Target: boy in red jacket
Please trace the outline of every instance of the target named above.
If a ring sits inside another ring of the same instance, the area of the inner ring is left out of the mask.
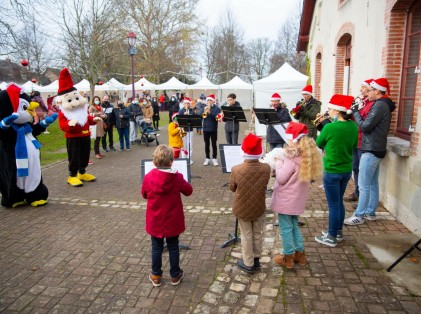
[[[141,190],[141,195],[147,200],[146,217],[146,232],[151,235],[152,249],[152,272],[149,276],[149,279],[155,287],[161,286],[162,272],[162,255],[165,237],[167,246],[169,252],[171,283],[173,285],[178,285],[184,277],[184,273],[179,264],[179,235],[185,231],[184,213],[181,195],[190,196],[193,191],[192,185],[184,179],[182,174],[171,169],[174,157],[172,148],[167,145],[159,145],[153,153],[153,161],[155,168],[145,175]]]

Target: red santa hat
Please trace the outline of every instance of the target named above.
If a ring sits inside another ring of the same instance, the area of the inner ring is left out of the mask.
[[[360,84],[363,86],[370,87],[370,83],[373,82],[373,79],[369,79],[364,81]]]
[[[272,101],[275,100],[281,100],[282,99],[280,95],[281,94],[275,93],[274,93],[271,98],[270,100]]]
[[[213,94],[211,94],[206,97],[206,101],[211,100],[214,102],[215,102],[215,95]]]
[[[286,137],[296,143],[300,139],[304,136],[309,134],[308,133],[308,127],[304,124],[296,122],[289,122],[288,126],[286,130],[285,129]]]
[[[183,101],[183,103],[191,103],[191,99],[189,97],[185,97]]]
[[[176,119],[177,114],[178,116],[178,112],[174,113],[171,117],[172,120],[174,121],[174,119]]]
[[[373,87],[373,88],[384,92],[387,92],[387,94],[390,94],[390,88],[388,80],[385,78],[379,78],[374,80],[369,85]]]
[[[19,108],[20,101],[20,97],[24,92],[24,90],[19,85],[12,83],[7,86],[6,91],[9,97],[11,104],[13,108],[13,112],[17,112]]]
[[[306,85],[302,90],[302,94],[305,94],[312,95],[313,91],[312,85]]]
[[[353,111],[349,110],[352,105],[354,98],[355,97],[344,95],[336,94],[331,97],[331,98],[328,105],[328,108],[334,109],[339,111],[346,112],[349,114]]]
[[[62,95],[70,92],[76,90],[70,73],[68,69],[69,68],[64,68],[60,71],[59,78],[59,84],[58,95]]]
[[[251,133],[249,133],[243,140],[241,147],[242,150],[244,154],[243,153],[243,157],[246,159],[259,159],[262,155],[263,151],[262,144],[262,139],[259,137]]]

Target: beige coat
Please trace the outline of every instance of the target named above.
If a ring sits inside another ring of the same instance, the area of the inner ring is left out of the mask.
[[[232,168],[230,179],[230,190],[235,193],[233,204],[232,206],[234,215],[239,219],[248,221],[256,219],[264,214],[266,207],[265,201],[266,199],[266,190],[270,175],[270,167],[268,164],[262,163],[257,159],[247,159],[243,163]]]
[[[94,117],[99,117],[103,119],[107,118],[106,117],[105,112],[104,114],[103,110],[101,106],[101,110],[97,110],[96,106],[89,105],[89,110],[88,110],[90,115]],[[104,128],[104,124],[102,121],[98,121],[96,124],[96,137],[103,137],[105,134]]]

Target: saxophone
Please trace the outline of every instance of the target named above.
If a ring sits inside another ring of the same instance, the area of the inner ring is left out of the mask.
[[[181,138],[185,137],[187,134],[184,129],[185,128],[179,127],[178,126],[179,135]]]

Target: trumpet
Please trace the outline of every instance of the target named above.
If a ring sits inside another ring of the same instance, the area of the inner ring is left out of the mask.
[[[179,134],[179,136],[182,137],[182,138],[186,136],[187,134],[184,129],[185,128],[180,127],[178,128]]]
[[[326,124],[331,123],[331,119],[328,113],[330,111],[326,111],[326,112],[322,114],[318,113],[316,116],[316,119],[312,120],[312,123],[316,126],[317,130],[321,131]]]
[[[203,113],[202,114],[202,118],[204,119],[208,117],[210,110],[210,106],[208,106],[210,105],[206,106]]]
[[[359,111],[364,105],[363,95],[361,94],[354,98],[354,99],[351,106],[353,108],[358,108]]]
[[[293,108],[290,112],[291,116],[296,119],[299,119],[300,115],[300,111],[303,105],[304,106],[306,102],[307,101],[303,100],[301,102],[297,104],[295,108]]]

